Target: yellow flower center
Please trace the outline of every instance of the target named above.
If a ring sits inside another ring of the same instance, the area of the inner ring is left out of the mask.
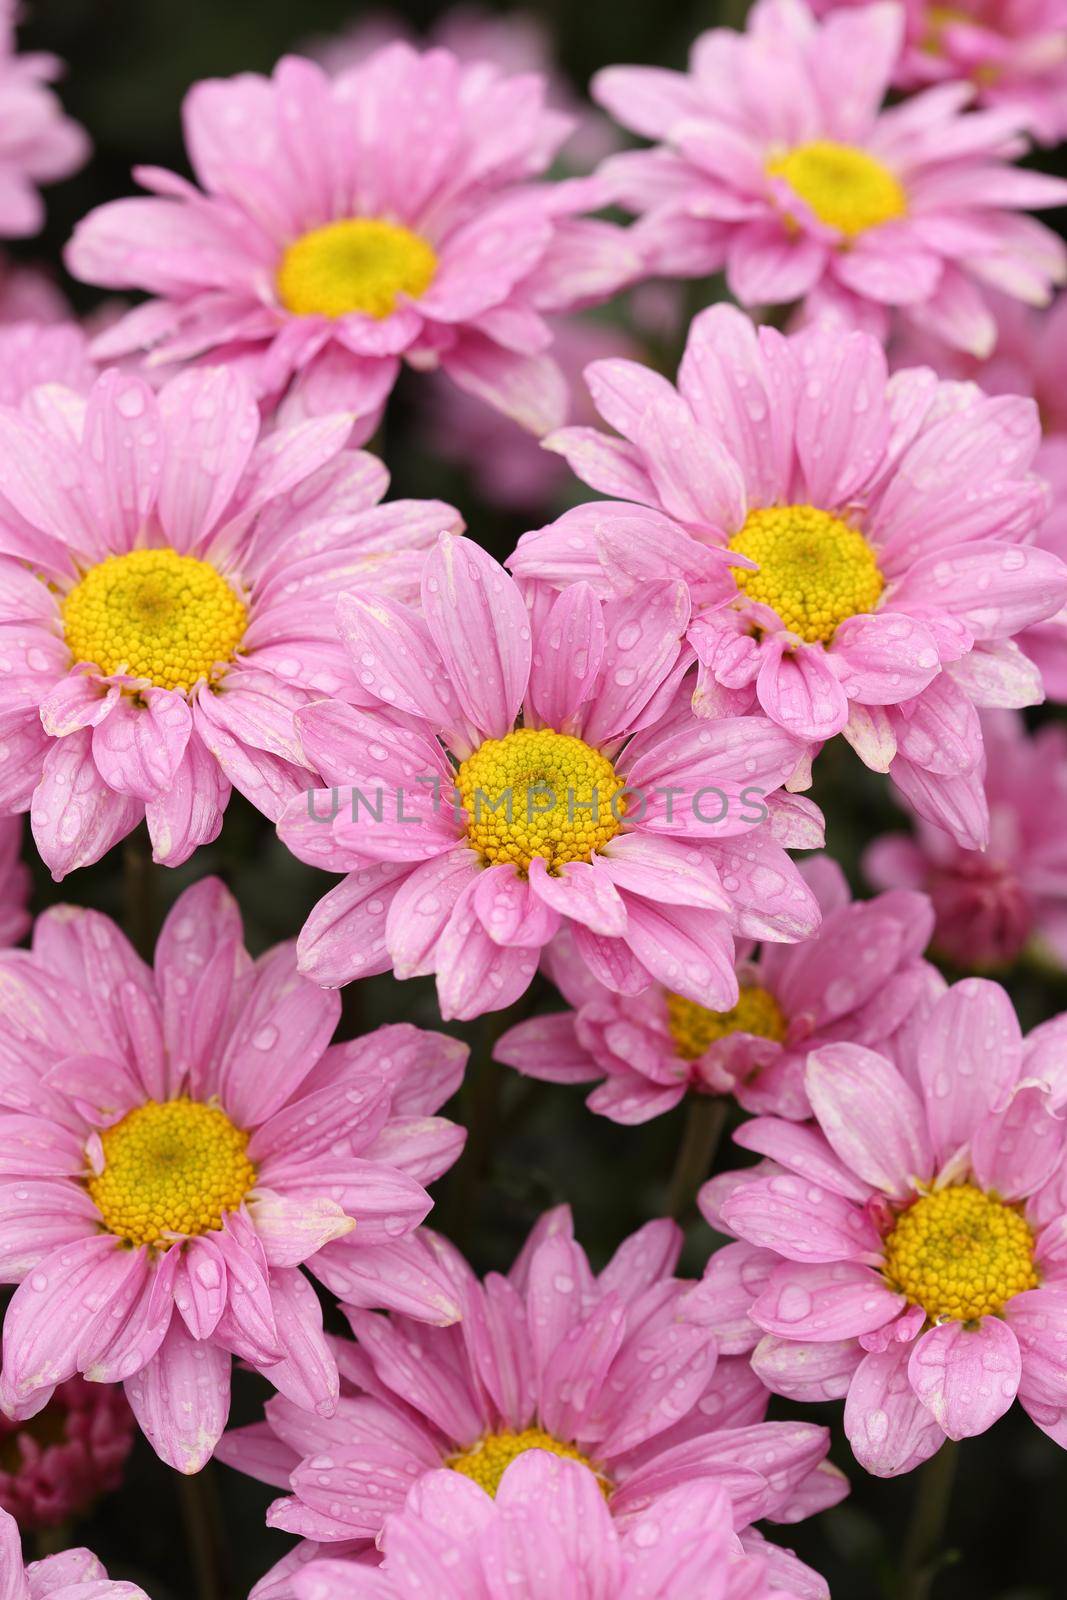
[[[560,1457],[580,1462],[596,1473],[606,1497],[611,1487],[601,1474],[597,1473],[590,1460],[572,1445],[561,1442],[540,1428],[532,1427],[519,1432],[504,1431],[487,1435],[470,1449],[446,1459],[445,1466],[472,1479],[494,1499],[505,1470],[519,1456],[531,1449],[541,1449]]]
[[[221,1228],[223,1214],[237,1210],[257,1177],[246,1153],[249,1135],[236,1127],[219,1107],[182,1098],[164,1102],[149,1101],[126,1114],[118,1123],[101,1134],[105,1163],[103,1172],[88,1179],[87,1186],[109,1232],[135,1246],[146,1244],[166,1249],[175,1236],[195,1236]]]
[[[963,12],[950,7],[930,6],[925,14],[924,23],[924,32],[919,46],[924,50],[935,55],[942,53],[944,45],[944,36],[947,29],[957,23],[970,21]]]
[[[549,871],[573,860],[588,862],[593,852],[602,848],[618,833],[624,811],[623,787],[609,759],[577,737],[554,731],[521,728],[500,739],[488,739],[458,767],[456,786],[468,817],[467,840],[489,865],[509,861],[525,872],[535,857],[543,858]]]
[[[277,289],[284,307],[296,315],[321,315],[337,318],[356,311],[381,320],[394,312],[399,295],[417,299],[431,285],[437,269],[437,254],[423,238],[403,226],[379,220],[358,218],[335,222],[309,232],[287,247],[277,273]]]
[[[801,145],[767,162],[766,171],[771,177],[781,177],[821,222],[851,238],[907,213],[907,196],[899,180],[885,165],[862,149],[828,140],[816,140]]]
[[[742,1032],[781,1042],[787,1035],[787,1021],[776,999],[769,991],[757,986],[741,988],[738,1004],[728,1011],[715,1011],[677,994],[667,993],[666,1000],[669,1028],[678,1055],[685,1061],[694,1061],[701,1057],[713,1043],[731,1034]]]
[[[1034,1235],[1020,1211],[968,1183],[924,1195],[903,1213],[886,1241],[884,1274],[889,1285],[923,1308],[931,1320],[953,1319],[968,1322],[1000,1311],[1010,1298],[1040,1284],[1033,1260]]]
[[[166,689],[190,689],[200,679],[210,679],[217,667],[230,661],[243,636],[247,621],[247,609],[223,577],[208,563],[166,548],[135,551],[110,557],[90,569],[68,595],[62,608],[65,639],[75,661],[91,662],[105,675],[122,672]]]
[[[849,616],[874,611],[885,584],[874,553],[861,533],[828,512],[803,504],[752,510],[743,527],[729,542],[730,549],[759,563],[757,571],[734,568],[734,577],[745,596],[774,610],[784,625],[807,643],[830,642],[837,626]]]

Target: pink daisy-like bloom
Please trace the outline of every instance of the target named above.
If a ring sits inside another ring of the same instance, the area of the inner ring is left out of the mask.
[[[695,43],[689,75],[641,67],[610,67],[594,78],[594,95],[623,125],[660,142],[655,149],[616,155],[601,172],[616,200],[641,217],[637,236],[647,248],[647,268],[666,276],[701,276],[724,269],[732,296],[748,307],[799,303],[810,318],[828,311],[885,339],[893,320],[926,329],[948,344],[985,356],[992,348],[997,328],[983,291],[990,286],[1037,305],[1048,303],[1054,284],[1067,280],[1067,248],[1054,232],[1020,212],[1067,202],[1067,181],[1009,165],[1027,150],[1021,114],[1004,108],[962,115],[974,92],[966,83],[945,84],[884,111],[881,106],[900,52],[905,14],[899,6],[882,3],[839,11],[817,24],[802,0],[757,0],[744,33],[716,28]]]
[[[140,168],[138,178],[156,197],[120,200],[97,209],[78,225],[66,254],[73,275],[109,288],[145,290],[154,297],[96,340],[94,351],[107,358],[150,346],[154,363],[206,357],[241,363],[266,405],[282,398],[294,412],[351,411],[365,440],[377,425],[403,360],[421,370],[439,367],[458,385],[539,433],[560,423],[567,392],[544,317],[605,298],[637,273],[641,260],[622,229],[578,215],[604,202],[594,180],[537,184],[571,123],[544,106],[544,81],[536,75],[508,78],[486,63],[464,64],[446,50],[419,53],[398,42],[332,79],[310,61],[286,57],[269,80],[252,74],[195,85],[183,110],[189,154],[203,192],[168,173]]]
[[[367,593],[413,596],[424,549],[442,528],[462,526],[456,512],[440,503],[403,501],[377,506],[389,479],[376,458],[346,449],[349,416],[313,419],[259,437],[259,411],[245,376],[220,367],[182,373],[154,394],[140,378],[110,369],[84,398],[50,385],[30,392],[19,410],[0,408],[0,744],[3,750],[0,811],[29,811],[37,847],[56,878],[96,860],[146,818],[156,861],[175,866],[218,834],[232,785],[272,819],[315,780],[294,734],[293,711],[323,694],[355,692],[332,618],[337,591],[355,585]]]
[[[809,1055],[806,1088],[815,1113],[814,1127],[761,1117],[741,1127],[734,1139],[767,1159],[756,1167],[715,1177],[701,1190],[701,1209],[712,1224],[743,1239],[720,1270],[751,1298],[755,1371],[772,1390],[800,1401],[845,1398],[844,1427],[858,1461],[878,1477],[906,1472],[936,1452],[944,1440],[975,1436],[990,1427],[1016,1399],[1051,1438],[1067,1445],[1067,1195],[1064,1188],[1065,1018],[1043,1024],[1024,1041],[1008,995],[988,979],[967,979],[935,1000],[897,1064],[849,1042],[827,1045]]]
[[[528,604],[518,586],[483,549],[445,534],[424,563],[421,612],[392,600],[342,594],[337,615],[361,691],[378,702],[371,711],[324,700],[297,713],[297,725],[307,759],[333,787],[293,801],[279,824],[279,835],[302,860],[348,876],[319,902],[299,935],[301,970],[330,987],[391,968],[399,978],[435,973],[442,1016],[465,1020],[509,1005],[528,988],[543,948],[564,924],[572,925],[577,952],[601,981],[620,993],[637,994],[656,979],[699,1003],[722,1008],[737,1003],[732,932],[779,940],[805,937],[818,923],[818,907],[778,839],[810,841],[822,824],[818,811],[779,803],[774,792],[795,767],[803,747],[765,717],[699,721],[677,686],[689,660],[681,647],[690,609],[683,584],[650,585],[636,600],[604,604],[582,583],[557,595],[541,587]]]
[[[99,1497],[118,1488],[135,1433],[135,1422],[126,1399],[114,1386],[90,1384],[77,1376],[58,1386],[52,1400],[37,1416],[26,1422],[12,1422],[0,1415],[0,1504],[26,1530],[54,1527],[71,1518],[84,1515]]]
[[[936,918],[934,948],[962,970],[996,969],[1010,964],[1029,948],[1036,958],[1067,966],[1067,729],[1052,723],[1029,735],[1021,718],[1007,711],[983,717],[987,762],[985,784],[990,813],[990,843],[984,852],[961,850],[949,834],[917,818],[915,835],[889,834],[875,840],[866,851],[863,864],[867,878],[877,887],[920,890],[930,897]]]
[[[106,916],[67,906],[37,920],[32,951],[0,954],[3,1155],[0,1173],[0,1279],[19,1284],[4,1315],[1,1396],[7,1414],[23,1421],[43,1410],[56,1387],[79,1372],[94,1383],[123,1383],[136,1419],[161,1458],[185,1473],[201,1468],[227,1423],[232,1356],[250,1364],[297,1404],[328,1416],[340,1393],[336,1363],[323,1333],[321,1307],[302,1265],[357,1304],[382,1305],[447,1323],[460,1313],[449,1281],[415,1231],[432,1204],[423,1184],[449,1168],[462,1146],[465,1131],[432,1115],[461,1079],[467,1048],[454,1040],[401,1025],[331,1047],[340,999],[298,976],[293,946],[281,944],[254,963],[244,950],[237,907],[218,881],[209,878],[182,894],[164,925],[150,969]]]
[[[597,1082],[587,1101],[589,1109],[624,1124],[639,1124],[674,1108],[687,1094],[732,1095],[748,1110],[804,1120],[812,1113],[803,1084],[807,1053],[838,1039],[891,1052],[893,1037],[938,978],[922,957],[933,927],[933,911],[924,895],[896,888],[869,901],[853,902],[842,870],[826,856],[803,861],[799,869],[818,898],[823,919],[820,928],[801,944],[764,946],[757,956],[754,942],[739,942],[736,955],[740,996],[735,1008],[713,1011],[656,986],[635,997],[619,996],[598,983],[575,957],[568,935],[561,932],[545,952],[545,970],[573,1009],[522,1021],[499,1038],[493,1057],[530,1077],[565,1083]]]
[[[560,583],[582,579],[637,596],[643,583],[669,576],[687,580],[695,607],[689,637],[702,666],[693,708],[712,718],[757,707],[816,752],[824,741],[841,733],[871,769],[889,773],[919,813],[950,831],[964,847],[980,848],[988,837],[978,707],[1020,707],[1043,699],[1040,674],[1014,642],[1023,629],[1056,613],[1067,598],[1067,564],[1031,543],[1048,507],[1048,486],[1030,471],[1041,438],[1036,408],[1028,398],[984,396],[974,385],[941,382],[924,367],[887,376],[885,353],[869,334],[823,325],[786,337],[724,305],[700,313],[691,326],[676,388],[660,375],[628,362],[594,363],[585,375],[602,416],[618,431],[614,438],[589,429],[564,429],[549,441],[587,483],[616,500],[577,507],[548,528],[525,534],[509,564],[516,576]],[[723,597],[722,546],[736,563]]]
[[[130,1582],[108,1580],[105,1570],[95,1556],[85,1548],[70,1549],[24,1566],[18,1526],[8,1513],[0,1508],[0,1594],[4,1600],[107,1600],[149,1600],[142,1589]]]
[[[814,1600],[830,1592],[809,1569],[802,1569],[799,1586],[775,1583],[776,1568],[760,1554],[747,1553],[731,1529],[729,1496],[713,1483],[699,1482],[675,1489],[626,1529],[610,1516],[598,1478],[583,1465],[532,1450],[504,1473],[495,1500],[476,1484],[447,1471],[428,1474],[412,1492],[404,1511],[388,1517],[383,1536],[383,1558],[380,1567],[327,1557],[310,1563],[292,1579],[295,1600],[420,1600],[427,1594],[461,1596],[468,1600],[547,1600],[551,1595],[573,1600],[771,1600],[784,1594]]]
[[[0,947],[18,943],[30,925],[30,917],[27,909],[31,886],[29,869],[21,860],[22,826],[21,818],[0,818]]]
[[[1026,128],[1041,142],[1054,145],[1067,134],[1067,3],[1063,0],[955,0],[947,7],[928,0],[903,0],[906,22],[904,48],[892,81],[908,90],[932,84],[968,80],[974,85],[979,103],[992,106],[1005,105],[1024,114]],[[865,4],[865,0],[812,0],[814,12],[823,16],[844,6]]]
[[[507,1277],[493,1272],[481,1283],[447,1240],[434,1241],[464,1310],[454,1328],[431,1329],[408,1318],[348,1310],[358,1344],[337,1344],[338,1363],[348,1384],[334,1416],[324,1421],[279,1400],[267,1402],[266,1421],[226,1434],[217,1453],[232,1465],[290,1492],[267,1512],[270,1525],[322,1543],[378,1540],[386,1517],[401,1512],[409,1490],[443,1467],[495,1495],[511,1462],[533,1450],[580,1462],[594,1474],[613,1519],[624,1528],[661,1504],[663,1497],[706,1478],[730,1492],[734,1527],[743,1535],[756,1518],[792,1523],[842,1499],[848,1484],[826,1460],[830,1434],[817,1425],[762,1421],[769,1395],[744,1360],[718,1359],[717,1334],[736,1340],[737,1308],[733,1298],[721,1302],[716,1287],[673,1277],[683,1237],[674,1222],[655,1220],[626,1240],[597,1276],[573,1234],[570,1210],[563,1206],[540,1217]]]
[[[932,340],[915,338],[899,342],[892,351],[897,367],[930,363],[942,376],[975,381],[990,395],[1030,395],[1037,403],[1044,435],[1033,466],[1050,484],[1052,495],[1051,509],[1035,534],[1036,543],[1067,561],[1067,394],[1062,376],[1067,367],[1067,295],[1060,295],[1050,309],[1039,312],[998,296],[994,305],[999,329],[995,353],[984,362],[952,354],[947,360]],[[1040,669],[1048,698],[1067,703],[1067,611],[1066,607],[1049,620],[1024,630],[1018,637],[1019,646]]]
[[[0,237],[28,237],[40,231],[44,222],[44,209],[38,187],[68,177],[83,164],[89,153],[89,142],[84,130],[64,114],[59,100],[48,85],[61,74],[61,65],[55,57],[44,53],[17,53],[14,36],[14,6],[6,2],[0,11]]]

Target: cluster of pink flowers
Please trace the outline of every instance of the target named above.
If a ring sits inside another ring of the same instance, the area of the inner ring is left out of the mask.
[[[138,1429],[166,1465],[196,1475],[213,1457],[280,1492],[265,1520],[300,1541],[255,1585],[254,1600],[829,1600],[825,1579],[759,1528],[817,1517],[848,1492],[805,1402],[834,1402],[858,1466],[877,1478],[905,1473],[1020,1406],[1055,1445],[1067,1448],[1067,1013],[1023,1031],[1002,977],[1067,968],[1067,731],[1022,712],[1067,695],[1067,313],[1065,244],[1030,213],[1067,202],[1067,183],[1019,162],[1067,132],[1067,15],[1063,2],[756,0],[744,29],[715,28],[694,43],[689,71],[609,66],[592,83],[602,111],[653,146],[637,150],[561,81],[538,29],[475,11],[451,14],[421,43],[402,19],[378,18],[259,74],[194,83],[182,111],[193,182],[156,167],[76,224],[65,262],[83,283],[140,296],[77,321],[44,273],[0,261],[0,1282],[7,1284],[0,1380],[0,1588],[2,1600],[145,1600],[79,1549],[25,1567],[18,1533],[63,1525],[115,1488]],[[483,1088],[506,1087],[585,1123],[573,1085],[619,1140],[677,1109],[686,1122],[665,1208],[687,1224],[698,1210],[726,1245],[656,1214],[595,1265],[563,1203],[543,1211],[504,1273],[445,1237],[430,1189],[463,1159],[444,1211],[469,1231],[471,1196],[493,1138]],[[88,146],[49,88],[57,63],[15,51],[11,9],[0,0],[0,237],[40,230],[39,185],[73,172]],[[412,371],[413,438],[466,473],[481,501],[555,519],[499,544],[442,499],[388,499],[381,432],[403,366]],[[57,882],[116,854],[123,840],[128,927],[85,905],[30,908],[30,847]],[[894,793],[914,824],[848,851],[876,892],[859,900],[834,855],[842,769],[856,808]],[[287,877],[262,942],[221,880],[243,826]],[[674,280],[723,272],[731,298],[673,327]],[[227,1430],[234,1360],[262,1387],[260,1420]],[[415,979],[412,1021],[385,1021],[368,978]],[[432,1027],[490,1015],[471,1085],[466,1042]],[[152,885],[191,863],[153,941]],[[711,1144],[726,1124],[753,1164],[719,1171]],[[627,293],[628,321],[575,316]],[[667,278],[667,319],[634,304]],[[652,353],[678,333],[676,382]]]
[[[1024,115],[1027,126],[1042,143],[1055,144],[1067,134],[1067,6],[1063,0],[955,0],[951,6],[940,6],[929,0],[902,0],[905,14],[904,44],[892,81],[907,90],[935,84],[963,81],[973,83],[980,104],[1007,107]],[[868,0],[812,0],[814,12],[821,16],[841,8],[866,4]]]
[[[835,9],[819,24],[803,0],[757,0],[744,33],[715,29],[696,42],[688,75],[641,67],[606,69],[593,82],[594,95],[625,127],[660,142],[648,152],[623,153],[605,164],[604,179],[617,201],[639,216],[649,267],[665,276],[701,276],[724,269],[731,293],[746,307],[799,303],[808,318],[827,316],[885,335],[895,321],[913,326],[980,357],[993,349],[996,326],[984,293],[986,285],[1041,306],[1067,277],[1067,249],[1053,232],[1020,212],[1065,204],[1067,182],[1009,165],[1026,151],[1027,115],[1012,108],[967,112],[974,89],[957,79],[886,109],[882,104],[901,53],[905,10],[888,1]]]

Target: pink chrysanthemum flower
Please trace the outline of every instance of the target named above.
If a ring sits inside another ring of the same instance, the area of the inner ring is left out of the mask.
[[[781,1600],[782,1594],[816,1600],[830,1592],[810,1569],[784,1574],[761,1553],[748,1553],[732,1531],[729,1496],[714,1483],[699,1481],[675,1489],[622,1530],[609,1514],[598,1478],[583,1465],[535,1449],[507,1468],[494,1500],[478,1485],[447,1471],[431,1473],[413,1489],[405,1509],[386,1520],[381,1567],[328,1557],[309,1563],[292,1579],[295,1600],[423,1600],[424,1595],[459,1595],[471,1600],[539,1600],[550,1594],[571,1600]]]
[[[1029,735],[1021,718],[1007,711],[983,717],[987,762],[985,785],[990,813],[990,843],[984,852],[961,850],[949,834],[918,818],[914,836],[887,834],[871,843],[864,856],[865,874],[876,887],[920,890],[930,897],[936,918],[934,941],[936,950],[964,972],[1000,968],[1012,963],[1028,948],[1037,959],[1067,966],[1067,729],[1052,723]]]
[[[1067,3],[1063,0],[953,0],[949,6],[930,0],[903,0],[906,22],[904,49],[892,80],[905,90],[943,82],[971,81],[982,105],[1004,105],[1023,114],[1026,128],[1043,143],[1054,144],[1067,135]],[[812,0],[813,10],[820,15],[867,0]]]
[[[68,320],[43,322],[31,319],[0,324],[0,406],[16,408],[31,390],[43,384],[56,384],[84,395],[91,387],[97,375],[97,369],[88,354],[88,338],[79,324]]]
[[[44,222],[44,209],[38,187],[67,177],[82,165],[89,154],[89,142],[84,130],[64,114],[58,98],[48,86],[63,70],[57,58],[43,53],[17,53],[14,36],[14,6],[7,0],[0,10],[0,237],[27,237],[40,231]]]
[[[1044,434],[1033,466],[1050,484],[1052,495],[1051,509],[1035,534],[1035,542],[1067,561],[1067,390],[1063,376],[1067,368],[1067,295],[1061,295],[1048,311],[1035,311],[999,296],[994,304],[999,328],[995,354],[983,362],[960,356],[946,357],[931,340],[915,338],[899,342],[892,351],[897,367],[930,362],[942,376],[974,381],[990,395],[1031,395],[1037,404]],[[1067,606],[1050,619],[1025,630],[1018,637],[1019,646],[1040,669],[1048,698],[1067,703]]]
[[[377,1539],[387,1516],[400,1512],[411,1486],[445,1467],[495,1496],[510,1462],[532,1450],[579,1461],[596,1475],[602,1499],[619,1525],[629,1525],[670,1494],[705,1478],[719,1483],[733,1499],[733,1526],[741,1533],[757,1518],[791,1523],[841,1499],[848,1484],[826,1460],[829,1433],[819,1426],[763,1422],[768,1395],[744,1361],[717,1358],[716,1332],[735,1333],[736,1309],[709,1290],[673,1276],[682,1242],[681,1230],[666,1219],[650,1223],[628,1239],[598,1276],[574,1236],[568,1207],[543,1214],[507,1277],[492,1273],[482,1282],[443,1238],[435,1246],[452,1275],[464,1314],[457,1327],[432,1330],[407,1318],[348,1310],[358,1344],[337,1345],[338,1361],[349,1388],[326,1423],[284,1401],[268,1401],[267,1420],[225,1435],[218,1452],[228,1463],[290,1491],[267,1512],[270,1525],[324,1543]]]
[[[1009,165],[1027,150],[1021,114],[1005,109],[961,115],[974,92],[965,84],[948,84],[885,111],[881,106],[900,52],[904,15],[900,6],[882,3],[836,12],[818,25],[802,0],[757,0],[744,33],[717,28],[696,41],[689,75],[642,67],[611,67],[594,78],[594,94],[625,126],[661,142],[655,149],[612,157],[601,173],[620,203],[641,216],[637,237],[647,246],[647,268],[666,276],[701,276],[724,269],[731,293],[746,307],[799,303],[812,318],[828,311],[885,339],[893,320],[924,328],[949,344],[985,356],[997,331],[983,292],[989,286],[1035,304],[1047,304],[1054,284],[1067,279],[1067,248],[1054,232],[1019,212],[1067,202],[1067,181]]]
[[[804,938],[818,924],[818,908],[775,834],[790,840],[794,823],[773,793],[796,766],[802,746],[765,718],[697,720],[678,691],[689,602],[680,583],[652,585],[637,600],[603,605],[585,584],[525,600],[516,582],[477,544],[445,535],[427,559],[421,585],[422,613],[390,600],[343,594],[337,613],[360,689],[378,704],[372,712],[325,700],[297,714],[306,759],[335,787],[293,801],[278,826],[282,838],[302,860],[348,876],[317,905],[300,935],[301,970],[331,987],[392,967],[400,978],[435,973],[442,1016],[465,1019],[507,1006],[528,988],[543,948],[564,924],[573,926],[576,950],[603,983],[622,993],[638,993],[656,979],[699,1003],[722,1007],[737,1003],[732,930],[780,939]]]
[[[143,1591],[132,1582],[110,1581],[101,1563],[85,1548],[70,1549],[24,1567],[18,1525],[8,1513],[0,1509],[0,1581],[4,1600],[110,1600],[149,1600]]]
[[[622,229],[577,215],[603,201],[594,183],[537,184],[571,124],[544,106],[544,81],[536,75],[508,79],[486,63],[464,64],[446,50],[418,53],[400,42],[332,79],[310,61],[286,57],[269,80],[252,74],[195,85],[184,104],[188,152],[204,193],[168,173],[141,168],[137,176],[157,197],[120,200],[99,208],[78,224],[66,257],[74,275],[105,287],[144,290],[155,297],[96,341],[96,353],[110,357],[151,345],[155,362],[205,357],[238,361],[251,375],[263,402],[280,399],[300,412],[351,411],[365,440],[377,425],[403,359],[416,368],[439,367],[461,386],[538,433],[558,424],[567,400],[563,375],[549,352],[552,335],[543,317],[606,297],[637,272],[640,259]]]
[[[184,1473],[199,1470],[227,1423],[232,1356],[248,1361],[297,1404],[328,1415],[338,1400],[338,1369],[323,1334],[321,1308],[301,1264],[360,1304],[383,1305],[446,1322],[459,1314],[451,1286],[414,1230],[432,1205],[423,1185],[449,1167],[463,1145],[464,1131],[431,1115],[459,1084],[467,1049],[456,1041],[401,1024],[331,1048],[340,1000],[297,975],[293,946],[283,944],[253,963],[243,948],[238,908],[216,879],[186,890],[167,919],[150,969],[106,916],[69,907],[47,912],[35,925],[33,951],[0,954],[3,1140],[0,1173],[0,1278],[18,1285],[4,1318],[2,1396],[6,1412],[24,1420],[42,1410],[56,1386],[79,1372],[93,1382],[123,1383],[137,1420],[159,1455]]]
[[[623,437],[567,428],[548,441],[594,489],[644,506],[596,503],[576,508],[550,527],[525,535],[509,564],[517,576],[560,583],[584,577],[636,595],[651,578],[683,576],[690,585],[696,615],[688,633],[702,666],[694,709],[712,717],[758,708],[813,749],[842,733],[871,769],[889,772],[915,808],[972,848],[984,844],[987,830],[978,706],[1027,706],[1044,698],[1039,674],[1013,641],[1024,628],[1056,613],[1067,598],[1067,564],[1030,543],[1048,506],[1048,487],[1029,471],[1041,437],[1032,400],[985,396],[972,385],[939,382],[928,368],[887,375],[885,354],[870,335],[823,325],[786,338],[728,306],[714,306],[693,322],[675,388],[655,372],[624,362],[596,363],[586,373],[600,412]],[[723,600],[721,546],[738,560]]]
[[[434,501],[377,506],[388,477],[376,458],[346,450],[348,416],[315,419],[259,437],[259,414],[246,378],[220,367],[183,373],[154,394],[140,378],[111,370],[100,377],[86,400],[50,386],[30,392],[19,411],[0,409],[0,652],[5,668],[0,714],[0,811],[30,811],[36,846],[56,877],[96,860],[146,816],[156,861],[175,866],[217,835],[232,785],[273,819],[314,780],[294,733],[293,710],[325,693],[352,692],[353,681],[332,621],[337,589],[357,583],[367,593],[414,595],[423,550],[442,528],[462,526],[455,511]]]
[[[135,1421],[124,1395],[111,1385],[90,1384],[76,1376],[58,1386],[50,1402],[39,1414],[25,1422],[13,1422],[0,1415],[0,1504],[26,1530],[54,1527],[71,1518],[84,1515],[99,1497],[118,1488],[135,1433]]]
[[[31,886],[29,870],[21,860],[22,823],[20,818],[0,818],[0,946],[16,944],[28,929],[30,920],[27,908]]]
[[[750,1318],[764,1334],[753,1354],[754,1369],[771,1389],[801,1401],[845,1397],[844,1426],[858,1461],[878,1477],[906,1472],[937,1451],[943,1441],[983,1433],[1018,1399],[1030,1415],[1054,1439],[1067,1445],[1067,1203],[1063,1179],[1064,1018],[1045,1024],[1023,1041],[1011,1002],[998,984],[968,978],[936,1000],[897,1067],[873,1051],[846,1042],[824,1046],[809,1057],[806,1084],[817,1126],[760,1118],[741,1127],[735,1140],[770,1159],[754,1168],[713,1178],[701,1191],[701,1207],[712,1224],[745,1240],[721,1265],[723,1295],[730,1279],[751,1297]]]
[[[733,1094],[746,1109],[800,1120],[811,1115],[803,1077],[808,1052],[839,1039],[891,1052],[892,1039],[937,976],[922,957],[933,927],[932,908],[924,895],[895,889],[866,902],[852,902],[843,872],[827,857],[804,861],[799,869],[817,896],[823,916],[820,930],[798,945],[765,945],[757,957],[754,942],[739,943],[736,955],[740,996],[735,1008],[713,1011],[656,986],[633,998],[615,994],[596,981],[575,957],[568,934],[560,933],[546,951],[546,970],[573,1010],[534,1017],[506,1031],[494,1048],[494,1058],[533,1078],[566,1083],[597,1082],[587,1101],[589,1109],[624,1124],[640,1124],[673,1108],[689,1092],[704,1095]]]

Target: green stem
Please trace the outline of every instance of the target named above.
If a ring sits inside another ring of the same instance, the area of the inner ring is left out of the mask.
[[[122,887],[125,930],[133,945],[146,961],[151,962],[159,924],[156,874],[153,865],[146,830],[142,827],[126,838],[123,845],[123,864]]]
[[[928,1600],[942,1563],[945,1531],[958,1464],[959,1451],[956,1442],[946,1440],[938,1452],[926,1462],[916,1476],[912,1515],[906,1536],[895,1600]]]
[[[176,1474],[181,1511],[198,1600],[223,1600],[226,1592],[222,1571],[220,1544],[220,1518],[211,1463],[198,1473],[190,1475]]]
[[[677,1220],[684,1219],[695,1202],[697,1192],[709,1173],[727,1116],[728,1103],[725,1097],[693,1094],[688,1099],[685,1126],[668,1188],[667,1213]]]

